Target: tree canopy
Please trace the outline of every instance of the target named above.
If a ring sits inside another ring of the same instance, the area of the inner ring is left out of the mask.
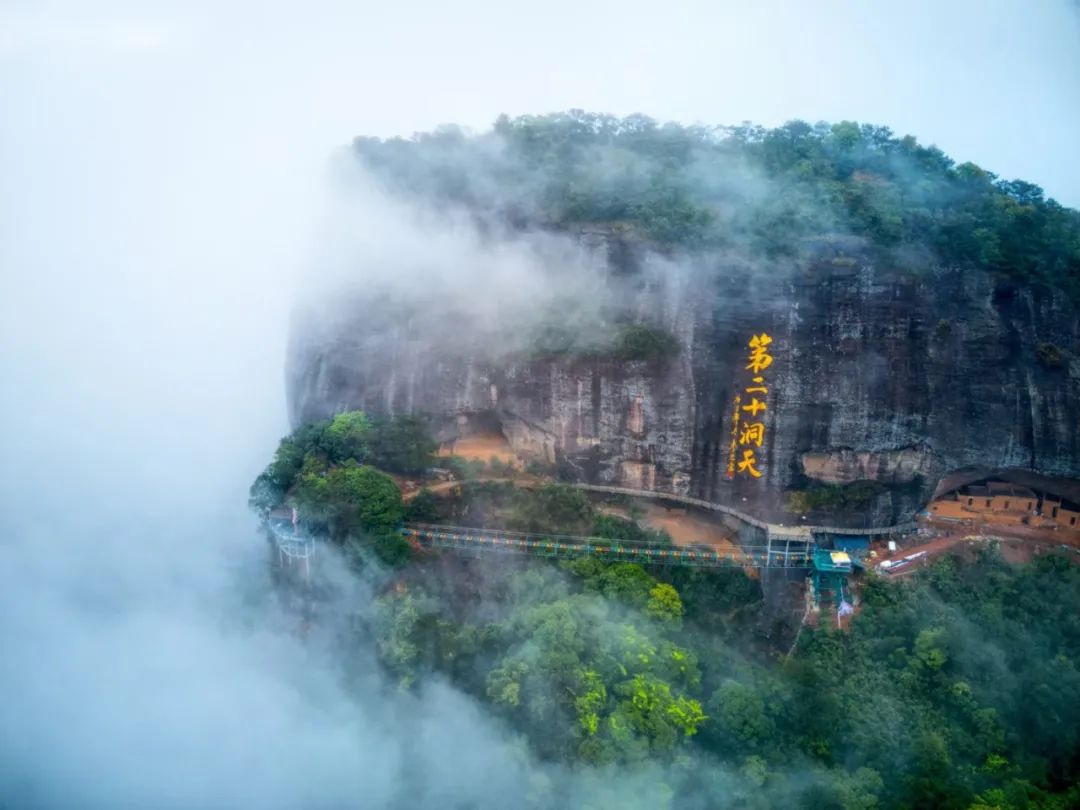
[[[717,593],[754,604],[760,586],[740,571],[696,572],[704,584],[634,565],[579,559],[556,567],[540,562],[485,568],[481,585],[414,572],[409,585],[381,596],[377,634],[384,661],[406,689],[437,671],[493,708],[546,759],[589,766],[662,764],[676,796],[671,807],[688,806],[806,807],[1065,808],[1079,800],[1080,699],[1080,568],[1062,557],[1045,556],[1026,566],[1010,566],[991,548],[972,561],[945,557],[913,582],[866,580],[862,608],[848,632],[808,627],[790,660],[776,656],[754,613],[736,610]],[[722,784],[709,784],[693,774],[723,768]]]
[[[796,256],[811,238],[841,234],[862,236],[900,267],[930,257],[944,263],[985,269],[1017,279],[1057,286],[1080,300],[1080,213],[1045,197],[1040,187],[1020,180],[1006,180],[972,163],[957,163],[936,147],[921,145],[913,136],[897,136],[888,127],[845,121],[833,124],[792,121],[773,129],[750,124],[710,127],[660,123],[640,114],[622,118],[576,110],[544,116],[500,117],[490,131],[475,136],[453,126],[405,139],[356,138],[355,155],[392,190],[443,204],[452,203],[499,216],[510,223],[556,227],[592,223],[624,224],[668,249],[737,248],[751,255]]]
[[[332,419],[302,426],[281,440],[272,462],[253,484],[250,492],[251,504],[256,508],[269,509],[281,504],[304,473],[325,475],[327,468],[352,462],[369,465],[385,471],[409,474],[420,472],[431,464],[436,445],[429,435],[422,419],[414,415],[381,416],[371,419],[362,410],[338,413]]]
[[[384,422],[353,413],[299,430],[285,440],[252,491],[286,491],[309,527],[343,543],[361,543],[388,566],[372,617],[366,609],[353,623],[357,646],[374,640],[381,664],[400,689],[419,689],[430,677],[443,677],[500,716],[541,760],[573,768],[652,767],[669,790],[668,806],[896,808],[1067,808],[1080,800],[1080,566],[1063,555],[1044,554],[1025,565],[1010,565],[990,546],[969,559],[945,556],[912,580],[894,581],[870,575],[859,584],[860,608],[847,631],[807,626],[788,657],[794,627],[765,611],[761,581],[740,570],[652,568],[585,557],[554,563],[532,559],[410,565],[409,549],[395,531],[407,512],[393,479],[360,458],[402,459],[372,440]],[[526,490],[498,482],[465,483],[457,497],[419,496],[407,511],[416,519],[597,535],[633,542],[671,543],[670,538],[598,507],[578,490],[555,485]],[[398,423],[418,455],[426,448],[418,420]]]

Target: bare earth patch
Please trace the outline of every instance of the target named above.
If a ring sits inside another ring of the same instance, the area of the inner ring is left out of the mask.
[[[503,435],[495,433],[482,433],[447,442],[440,446],[437,453],[439,457],[456,456],[469,460],[488,461],[494,457],[503,463],[511,463],[516,465],[520,463],[507,440]]]
[[[730,531],[725,527],[691,510],[669,510],[659,503],[651,502],[646,505],[646,512],[641,522],[651,528],[665,530],[671,537],[675,546],[708,545],[719,549],[738,550]]]

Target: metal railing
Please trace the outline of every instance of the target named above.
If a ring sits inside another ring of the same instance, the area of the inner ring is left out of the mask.
[[[729,506],[692,497],[667,492],[582,483],[575,483],[571,486],[582,490],[655,499],[669,500],[732,516],[747,524],[776,535],[786,536],[792,531],[796,530],[813,533],[855,536],[875,536],[910,533],[916,529],[915,522],[907,522],[885,527],[858,528],[821,526],[783,526],[767,523]]]
[[[464,551],[484,551],[552,557],[570,557],[591,556],[609,561],[636,562],[644,564],[713,567],[745,566],[775,568],[810,568],[813,564],[814,545],[810,543],[792,543],[782,550],[764,545],[727,549],[704,546],[686,547],[667,547],[606,538],[520,532],[427,524],[407,524],[400,533],[423,547]]]

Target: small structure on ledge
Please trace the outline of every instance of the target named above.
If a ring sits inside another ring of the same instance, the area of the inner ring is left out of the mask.
[[[931,502],[927,510],[927,517],[950,521],[1025,526],[1041,529],[1059,529],[1069,531],[1080,531],[1080,506],[1054,495],[1038,493],[1028,487],[1008,482],[990,480],[983,483],[964,486],[943,495]]]
[[[819,607],[824,593],[832,593],[836,609],[839,609],[845,601],[844,586],[853,569],[851,558],[847,552],[843,551],[817,548],[813,554],[813,564],[810,581],[814,606]]]

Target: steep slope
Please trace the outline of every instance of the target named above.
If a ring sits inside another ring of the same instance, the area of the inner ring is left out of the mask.
[[[787,510],[790,493],[863,482],[840,493],[846,507],[815,515],[857,525],[902,519],[924,504],[943,475],[961,468],[1013,468],[1080,477],[1080,313],[1070,287],[1080,259],[1065,250],[1080,239],[1075,212],[1065,212],[1062,248],[1043,241],[1042,265],[1061,273],[1034,282],[906,235],[886,238],[875,225],[895,214],[903,234],[919,212],[883,204],[863,224],[847,209],[813,208],[816,224],[771,234],[786,239],[786,250],[772,250],[751,234],[782,192],[776,171],[748,179],[742,151],[738,200],[755,199],[752,212],[729,213],[724,201],[699,192],[712,208],[679,201],[643,215],[625,211],[619,223],[583,222],[591,216],[539,209],[523,213],[529,200],[551,197],[531,187],[482,206],[473,191],[456,201],[476,213],[491,240],[509,220],[512,234],[555,231],[581,249],[580,273],[600,280],[570,329],[601,334],[540,351],[534,338],[548,310],[538,306],[537,322],[492,325],[461,317],[456,297],[410,306],[408,287],[355,294],[345,316],[327,328],[318,303],[297,316],[287,373],[293,422],[310,421],[347,408],[429,414],[442,440],[495,423],[517,451],[555,463],[568,478],[686,494],[736,504],[775,521],[799,520]],[[415,199],[446,199],[426,174],[392,190]],[[905,166],[877,194],[906,194],[925,180]],[[627,324],[643,326],[645,337],[675,338],[669,348],[619,342]],[[768,367],[748,371],[751,338],[768,335]],[[411,162],[397,153],[394,164],[375,163],[376,176],[400,178]],[[1003,224],[990,236],[977,218],[968,230],[1001,245],[1010,237]],[[844,182],[860,187],[859,160],[851,159]],[[714,172],[726,178],[736,171],[729,155]],[[483,285],[463,275],[468,294],[484,295]],[[530,165],[529,177],[557,174],[556,168]],[[673,235],[658,229],[657,221],[682,223]],[[745,427],[762,423],[761,444]],[[687,177],[706,171],[699,155]],[[819,178],[808,187],[816,193],[827,182]],[[748,449],[754,462],[739,469]],[[755,397],[765,407],[748,413]]]

